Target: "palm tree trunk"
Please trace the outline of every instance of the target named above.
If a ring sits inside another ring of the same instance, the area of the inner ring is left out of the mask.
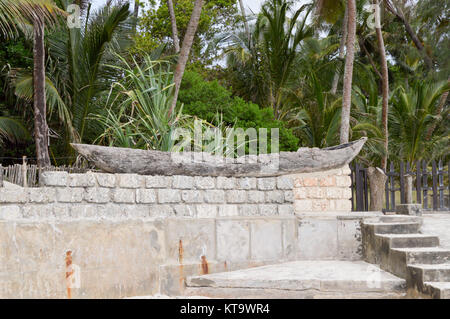
[[[343,60],[345,53],[345,45],[347,37],[348,16],[348,7],[346,7],[342,27],[342,36],[340,41],[339,54],[339,60]],[[331,92],[333,95],[336,94],[340,76],[340,72],[336,69],[333,80],[332,85]]]
[[[352,86],[353,68],[355,48],[356,26],[356,9],[355,0],[347,0],[348,14],[348,31],[346,49],[346,54],[344,74],[343,100],[341,117],[340,138],[340,143],[348,143],[349,138],[350,115]]]
[[[425,63],[430,71],[433,69],[433,61],[428,55],[425,49],[420,40],[405,17],[403,12],[401,8],[390,1],[389,0],[385,0],[387,5],[388,10],[398,18],[401,20],[405,27],[406,31],[411,38],[414,44],[419,51],[422,55]]]
[[[380,21],[379,11],[380,9],[378,0],[374,0],[378,10],[376,19],[378,19],[375,26],[378,44],[380,54],[380,58],[382,86],[382,129],[384,137],[384,146],[385,154],[382,159],[381,164],[383,170],[386,170],[387,166],[388,150],[388,144],[389,140],[388,135],[388,109],[389,87],[388,69],[384,41]]]
[[[359,38],[359,45],[362,50],[363,50],[369,61],[369,62],[374,70],[374,71],[379,78],[380,79],[382,79],[382,75],[375,64],[375,63],[370,53],[366,47],[363,39]]]
[[[133,30],[134,32],[132,33],[136,33],[137,27],[137,25],[139,13],[140,0],[135,0],[134,3],[134,10],[133,15],[135,20],[134,21]]]
[[[176,19],[172,0],[167,0],[167,4],[171,21],[172,30],[173,40],[174,44],[175,52],[178,53],[180,52],[180,48],[179,41],[178,32],[176,23]]]
[[[50,161],[48,149],[48,128],[46,118],[46,105],[45,82],[45,59],[44,36],[44,22],[37,18],[34,20],[34,46],[33,50],[34,66],[33,75],[34,97],[34,129],[37,160],[38,167],[46,167],[50,166]]]
[[[248,41],[248,42],[251,48],[251,36],[249,26],[246,17],[244,5],[242,0],[239,0],[240,8],[243,19],[245,29]]]
[[[198,25],[202,9],[203,4],[203,0],[195,0],[194,6],[189,23],[187,27],[186,33],[183,40],[181,50],[179,55],[178,62],[174,74],[174,78],[175,90],[174,95],[171,106],[168,113],[169,117],[173,112],[176,105],[180,87],[182,79],[186,65],[193,42],[194,38]]]

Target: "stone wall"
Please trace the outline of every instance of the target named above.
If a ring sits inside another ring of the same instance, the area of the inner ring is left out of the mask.
[[[301,174],[292,176],[294,183],[294,190],[293,188],[295,203],[295,213],[314,212],[318,213],[323,212],[351,212],[351,188],[350,168],[347,166],[339,169],[320,172]]]
[[[54,218],[65,217],[80,218],[94,216],[98,210],[104,210],[113,217],[159,217],[180,216],[201,218],[223,216],[286,216],[306,212],[349,212],[351,208],[350,169],[348,167],[319,173],[311,173],[277,177],[261,178],[194,177],[190,176],[143,176],[135,174],[104,174],[100,173],[70,174],[63,172],[47,172],[43,174],[42,187],[36,188],[5,187],[0,189],[0,214],[5,218]],[[8,206],[7,213],[3,210]]]
[[[359,224],[362,214],[350,214],[348,169],[344,168],[317,174],[305,174],[272,178],[239,178],[172,176],[143,176],[132,174],[69,174],[61,172],[46,172],[41,179],[42,187],[26,189],[7,183],[0,190],[0,298],[66,298],[114,298],[159,293],[176,295],[183,294],[185,276],[239,269],[299,259],[360,259]],[[81,287],[70,288],[65,278],[69,260],[80,269]]]
[[[90,217],[98,210],[105,210],[112,216],[160,217],[181,216],[200,218],[222,216],[260,216],[293,215],[293,181],[291,177],[257,178],[198,177],[184,176],[142,176],[135,174],[101,174],[97,173],[71,174],[64,172],[45,172],[42,179],[42,187],[23,189],[16,187],[12,189],[4,188],[0,190],[0,204],[18,204],[9,208],[8,213],[13,218],[23,217],[27,218],[64,217]]]

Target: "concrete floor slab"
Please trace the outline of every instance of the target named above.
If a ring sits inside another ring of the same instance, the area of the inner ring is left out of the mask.
[[[380,293],[403,292],[405,288],[405,280],[386,272],[371,264],[361,261],[335,261],[312,260],[310,261],[298,261],[229,272],[219,273],[201,276],[189,277],[186,282],[188,287],[228,288],[259,289],[291,290],[298,291],[313,290],[319,292],[334,292],[343,294],[376,292]]]

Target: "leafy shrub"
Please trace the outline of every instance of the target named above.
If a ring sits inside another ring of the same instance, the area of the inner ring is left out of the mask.
[[[183,105],[183,113],[193,115],[212,123],[216,123],[218,118],[217,114],[221,114],[220,119],[228,125],[238,128],[254,128],[258,131],[259,128],[267,128],[269,133],[271,128],[279,128],[279,145],[280,151],[296,151],[298,147],[298,139],[291,130],[285,127],[283,122],[274,119],[273,110],[270,108],[260,108],[258,105],[244,101],[241,97],[232,96],[232,93],[220,85],[217,80],[209,82],[204,80],[200,74],[188,70],[184,75],[179,94],[178,103]],[[269,134],[268,146],[270,151],[270,135]]]

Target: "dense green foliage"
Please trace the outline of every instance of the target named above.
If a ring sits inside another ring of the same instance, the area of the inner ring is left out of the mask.
[[[229,128],[279,128],[281,151],[296,151],[300,146],[325,147],[339,144],[339,137],[344,61],[339,56],[346,2],[333,0],[307,1],[300,7],[288,0],[266,0],[258,13],[242,16],[236,0],[206,0],[182,83],[175,115],[166,114],[172,98],[173,73],[178,58],[174,51],[171,25],[166,1],[151,1],[141,6],[137,30],[128,4],[116,4],[93,11],[86,1],[64,0],[0,0],[0,5],[28,3],[54,4],[63,12],[73,3],[82,3],[82,27],[69,29],[64,19],[50,21],[45,36],[46,60],[46,90],[50,136],[50,153],[55,165],[74,161],[74,155],[69,146],[70,141],[152,149],[173,150],[178,139],[171,134],[178,127],[192,132],[196,123],[200,123],[202,130],[212,126],[223,132]],[[449,42],[449,3],[436,0],[411,1],[382,1],[382,34],[388,59],[389,87],[388,130],[389,143],[388,160],[416,160],[449,159]],[[33,41],[30,35],[29,7],[24,7],[15,15],[0,15],[0,156],[33,156]],[[350,124],[350,139],[370,137],[358,159],[370,165],[379,165],[385,153],[383,146],[380,50],[375,31],[370,26],[370,0],[357,0],[357,17],[356,44]],[[193,1],[173,0],[179,37],[181,43],[190,19]],[[395,7],[404,14],[404,21],[395,14]],[[411,32],[423,46],[423,50],[412,39]],[[249,25],[248,33],[244,25],[244,17]],[[333,83],[337,83],[337,91],[332,91]],[[17,29],[11,28],[18,20]]]
[[[279,128],[279,146],[281,151],[293,151],[298,149],[298,139],[293,134],[291,129],[287,129],[282,121],[274,119],[273,109],[268,107],[262,108],[253,103],[244,101],[242,98],[232,95],[230,91],[223,87],[216,81],[207,82],[200,75],[194,72],[187,72],[184,76],[178,102],[183,105],[183,111],[188,114],[194,115],[213,123],[217,120],[217,114],[221,114],[220,119],[227,125],[245,129],[250,128],[260,129],[261,128]],[[268,144],[270,150],[270,138]]]

